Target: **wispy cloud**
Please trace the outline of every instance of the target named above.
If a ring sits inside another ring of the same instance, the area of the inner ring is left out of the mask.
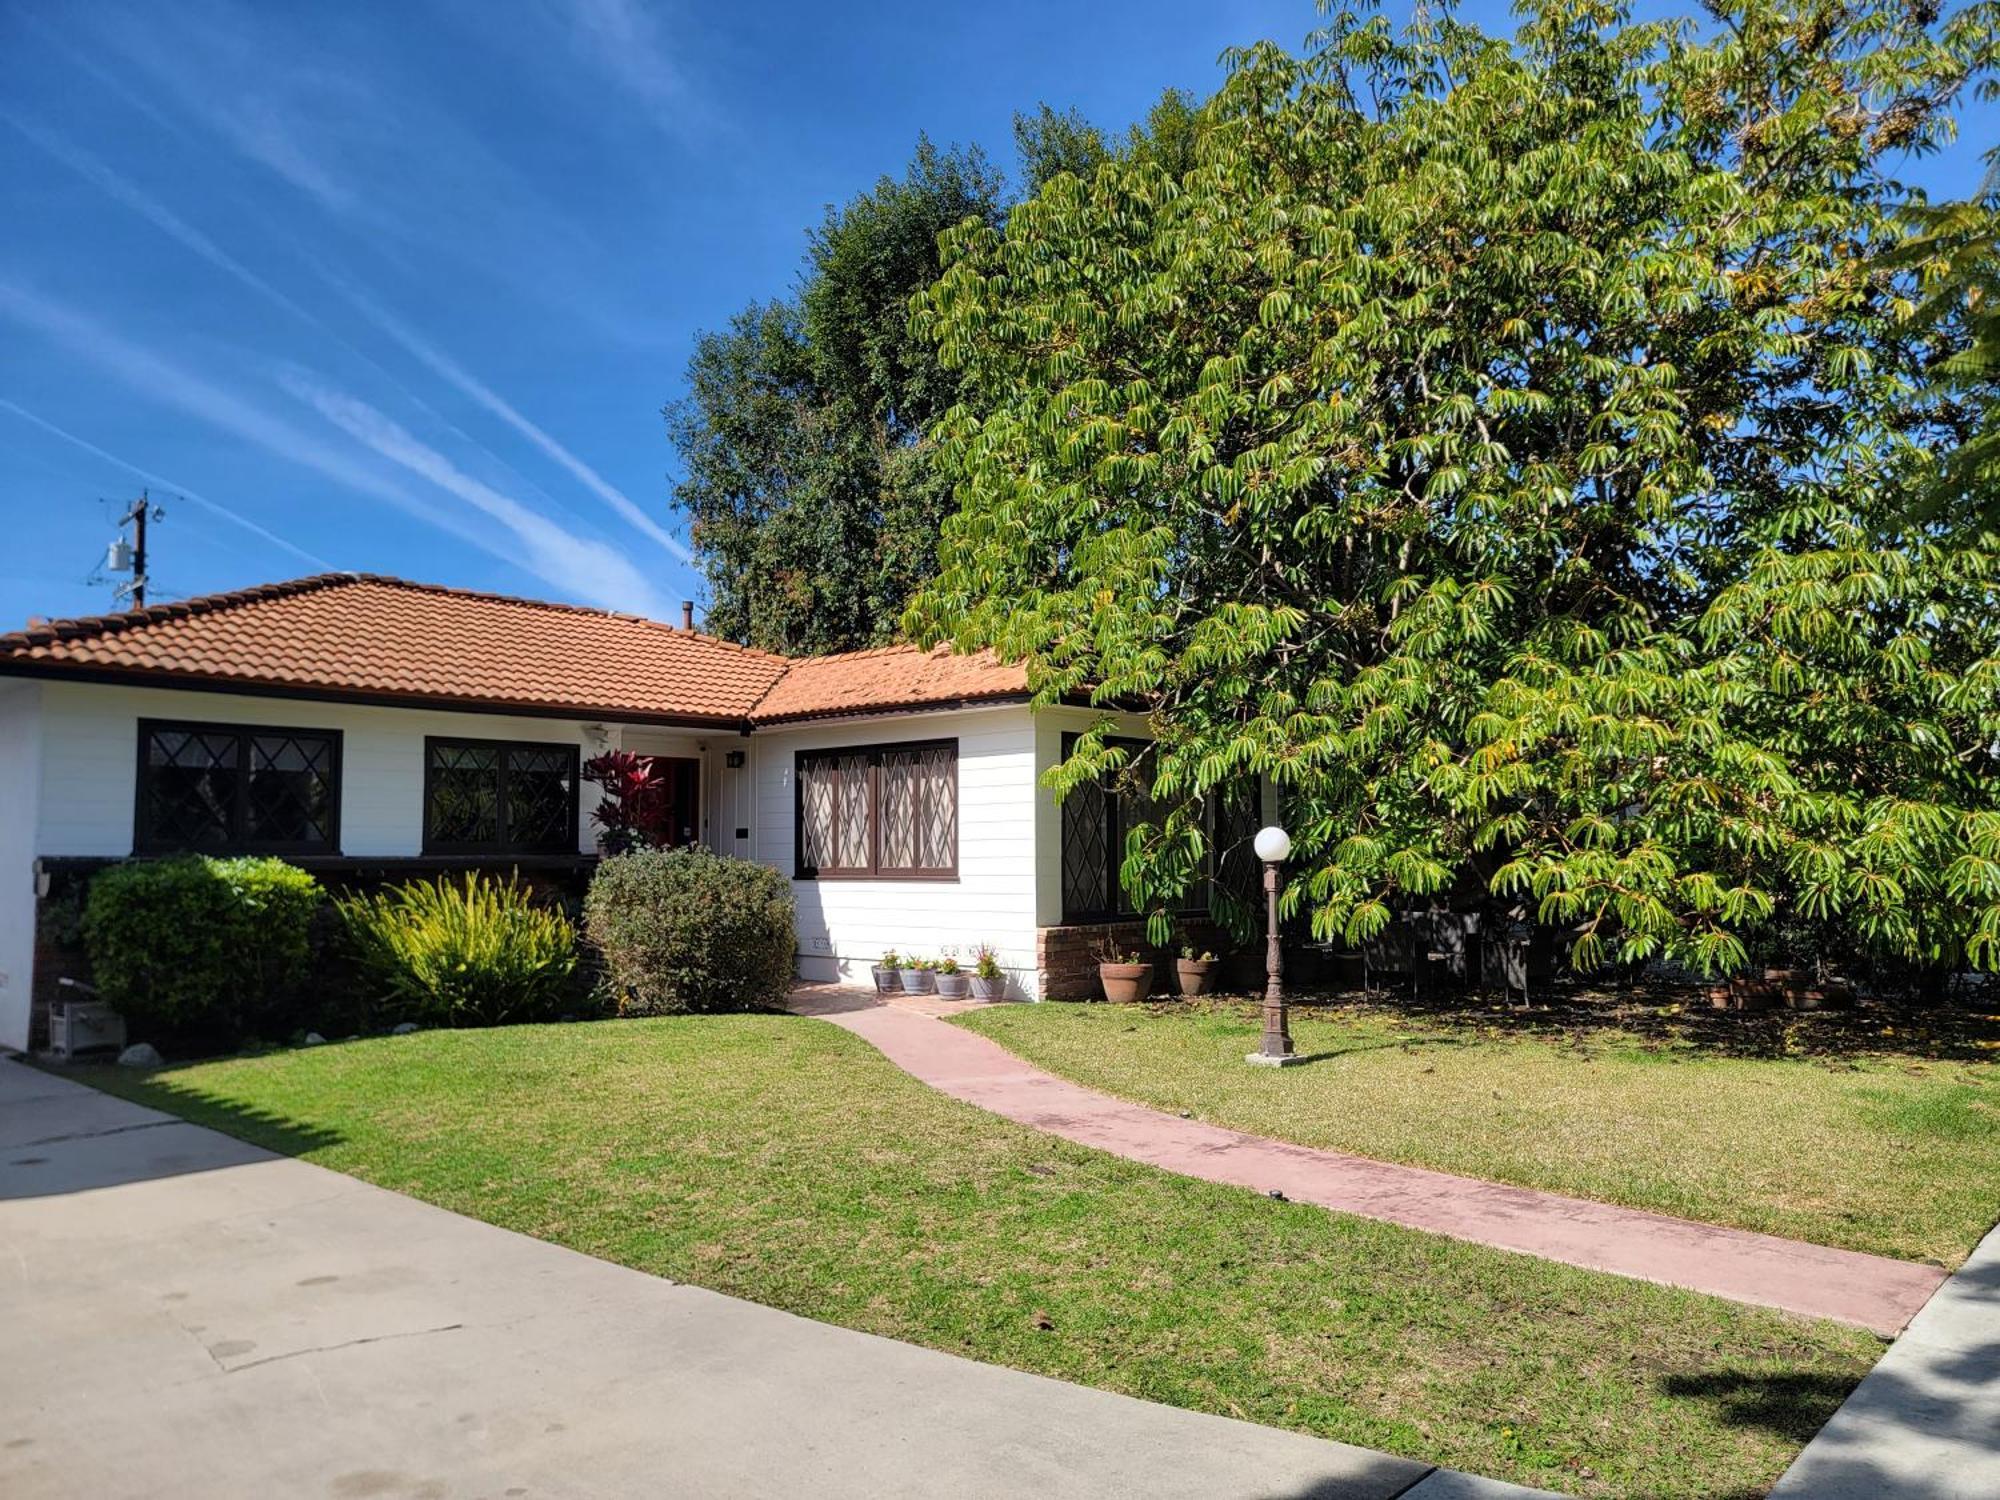
[[[683,72],[673,60],[658,16],[641,0],[559,0],[573,45],[593,64],[622,87],[660,123],[677,132],[685,125],[686,86]]]
[[[527,571],[571,596],[597,604],[660,616],[665,608],[653,587],[620,550],[576,535],[468,476],[372,408],[346,397],[319,410],[374,454],[420,476],[478,513],[424,499],[360,460],[322,442],[306,430],[251,403],[184,366],[118,334],[83,313],[20,286],[0,280],[0,315],[28,326],[137,391],[314,472],[351,491],[395,505],[483,551]]]
[[[119,203],[138,214],[186,248],[279,307],[315,327],[325,327],[317,317],[171,209],[91,153],[53,131],[2,110],[1,119],[50,156],[73,170]]]
[[[120,457],[50,421],[13,401],[0,398],[0,409],[93,456],[152,484],[156,485],[259,538],[270,545],[295,557],[321,571],[334,570],[334,564],[273,532],[229,506],[211,499],[192,488]]]
[[[475,507],[507,530],[537,559],[536,572],[581,596],[661,618],[665,610],[648,581],[624,554],[602,542],[575,536],[547,518],[458,469],[446,455],[424,443],[383,413],[357,398],[324,385],[297,371],[281,377],[286,388],[347,434],[376,453]]]
[[[393,254],[397,244],[438,250],[548,296],[557,286],[565,296],[588,286],[590,277],[576,273],[598,255],[591,237],[514,165],[441,103],[436,90],[412,75],[379,30],[334,9],[298,10],[213,0],[184,0],[170,9],[108,4],[81,13],[97,49],[173,110],[317,203],[332,218],[365,235],[375,254]],[[513,254],[496,263],[491,246],[505,239]]]
[[[513,473],[512,467],[451,422],[370,355],[319,316],[280,289],[162,201],[77,144],[33,122],[0,110],[0,118],[49,154],[213,266],[319,332],[380,376],[410,405],[496,465]],[[360,304],[366,300],[313,253],[294,247],[320,278]]]
[[[691,550],[585,461],[513,406],[510,402],[421,335],[357,289],[336,279],[334,283],[357,309],[436,374],[513,428],[642,534],[684,562],[693,562]]]

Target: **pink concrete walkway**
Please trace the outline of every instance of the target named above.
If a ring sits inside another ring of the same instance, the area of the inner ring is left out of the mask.
[[[1574,1265],[1857,1325],[1888,1337],[1897,1334],[1945,1278],[1937,1268],[1276,1141],[1181,1118],[1100,1093],[1044,1073],[986,1038],[938,1019],[974,1006],[925,998],[884,1004],[871,993],[832,987],[804,987],[792,996],[793,1010],[831,1022],[865,1039],[905,1071],[940,1091],[1027,1126],[1176,1173],[1265,1192],[1276,1190],[1292,1200]]]

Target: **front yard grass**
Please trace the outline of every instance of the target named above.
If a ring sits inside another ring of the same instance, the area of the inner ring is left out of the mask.
[[[444,1206],[604,1258],[839,1324],[1005,1365],[1582,1495],[1721,1496],[1760,1494],[1878,1356],[1881,1341],[1855,1330],[1500,1252],[1172,1176],[1026,1130],[929,1091],[841,1030],[802,1018],[756,1015],[424,1033],[179,1067],[145,1077],[105,1068],[80,1075],[109,1090]]]
[[[1859,1015],[1752,1018],[1689,1012],[1677,1005],[1629,1006],[1613,1017],[1586,1005],[1533,1013],[1482,1005],[1424,1011],[1371,1003],[1293,1009],[1294,1047],[1313,1061],[1284,1071],[1245,1067],[1261,1031],[1253,1003],[1220,1001],[1121,1007],[1061,1003],[980,1010],[959,1021],[1048,1070],[1119,1096],[1256,1134],[1849,1248],[1956,1267],[2000,1214],[2000,1075],[1990,1062],[1998,1018]]]

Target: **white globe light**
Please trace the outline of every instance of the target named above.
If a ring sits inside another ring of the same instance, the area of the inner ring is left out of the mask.
[[[1255,836],[1253,846],[1258,858],[1267,863],[1280,863],[1287,859],[1291,850],[1291,841],[1288,834],[1280,827],[1274,825],[1263,828]]]

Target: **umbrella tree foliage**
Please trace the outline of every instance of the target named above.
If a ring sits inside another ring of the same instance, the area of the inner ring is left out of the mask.
[[[1953,104],[1993,77],[1995,11],[1870,0],[1719,0],[1707,22],[1636,23],[1620,4],[1528,0],[1516,36],[1496,39],[1431,6],[1400,31],[1368,11],[1340,10],[1298,56],[1266,43],[1233,55],[1228,83],[1203,111],[1190,171],[1125,154],[948,238],[943,279],[916,301],[913,320],[964,384],[934,436],[958,497],[937,580],[909,613],[911,630],[1024,658],[1040,698],[1154,703],[1153,820],[1131,831],[1122,870],[1129,891],[1157,911],[1193,885],[1204,856],[1203,807],[1230,780],[1261,773],[1280,786],[1296,851],[1288,896],[1325,936],[1366,939],[1403,907],[1478,893],[1562,931],[1579,966],[1666,956],[1714,973],[1742,965],[1773,932],[1816,926],[1923,965],[2000,961],[2000,676],[1995,537],[1981,508],[1910,503],[1975,428],[1989,391],[1937,373],[1964,332],[1962,309],[1920,318],[1921,275],[1893,258],[1912,230],[1896,167],[1949,141]],[[1119,767],[1127,752],[1098,731],[1051,777],[1060,793]]]

